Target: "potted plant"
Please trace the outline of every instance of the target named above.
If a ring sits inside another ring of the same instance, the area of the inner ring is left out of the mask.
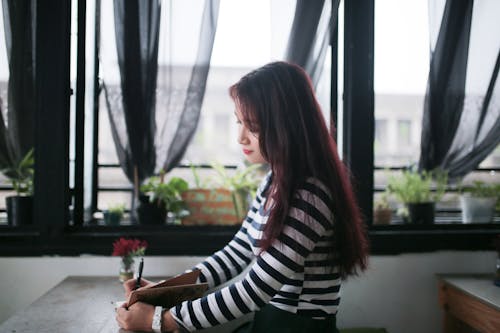
[[[258,180],[254,172],[259,168],[259,165],[253,165],[240,170],[235,171],[231,176],[222,165],[216,163],[212,163],[212,168],[216,172],[216,176],[202,184],[195,167],[191,167],[195,182],[195,187],[185,191],[182,195],[187,208],[190,214],[182,218],[182,223],[186,225],[215,224],[229,225],[241,223],[246,214],[249,205],[248,198],[254,195],[258,185]]]
[[[15,196],[10,196],[6,197],[6,204],[8,220],[8,224],[13,226],[33,224],[33,189],[34,167],[34,150],[32,149],[16,164],[2,170],[5,176],[8,177],[16,194]]]
[[[139,217],[140,224],[162,224],[166,222],[174,223],[177,217],[179,217],[184,209],[184,203],[181,194],[188,189],[188,184],[184,179],[177,177],[172,177],[168,182],[164,182],[165,173],[162,170],[159,177],[155,176],[149,178],[145,184],[141,185],[140,189],[141,193],[139,197],[140,204],[137,210]],[[167,222],[167,215],[169,215],[169,219]]]
[[[463,223],[488,223],[492,221],[500,193],[500,184],[488,184],[482,181],[475,181],[470,185],[461,185],[461,191],[460,201],[462,212]]]
[[[408,211],[408,218],[411,223],[420,224],[432,224],[434,220],[435,202],[439,201],[445,193],[448,179],[447,173],[442,171],[424,171],[420,172],[409,170],[404,170],[399,177],[390,176],[387,188],[388,192],[396,197],[399,201],[405,205]]]
[[[249,201],[248,199],[254,196],[258,186],[259,181],[256,176],[255,172],[260,166],[259,164],[255,164],[248,166],[243,169],[238,170],[231,176],[223,166],[219,164],[212,164],[212,168],[216,171],[217,175],[214,182],[221,187],[231,191],[231,194],[234,205],[236,216],[243,217],[246,215],[249,205]]]
[[[125,205],[123,204],[115,204],[117,205],[112,205],[107,209],[103,211],[104,223],[107,225],[119,225],[123,217],[125,209]]]
[[[391,223],[392,215],[392,210],[390,206],[388,198],[389,194],[387,190],[379,196],[375,201],[374,210],[374,225],[385,225]]]

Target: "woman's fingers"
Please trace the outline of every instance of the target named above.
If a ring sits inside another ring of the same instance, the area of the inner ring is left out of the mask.
[[[140,302],[132,304],[128,309],[124,307],[117,309],[116,314],[116,319],[120,327],[121,327],[127,330],[136,330],[147,331],[151,329],[151,324],[154,311],[154,306]]]
[[[129,330],[126,320],[127,312],[128,312],[126,308],[122,307],[121,308],[117,308],[115,317],[117,322],[118,322],[119,327]]]

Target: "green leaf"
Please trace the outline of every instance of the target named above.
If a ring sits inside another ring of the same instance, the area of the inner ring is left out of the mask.
[[[10,180],[14,189],[18,195],[33,195],[34,161],[34,150],[32,147],[27,153],[18,163],[2,170],[2,171]]]
[[[181,194],[189,188],[188,183],[184,179],[177,177],[172,177],[167,184],[163,182],[162,183],[163,175],[160,177],[150,177],[145,184],[140,186],[140,191],[149,196],[150,202],[157,202],[159,205],[163,203],[168,212],[179,213],[184,207],[184,202],[182,201]]]
[[[404,170],[399,177],[391,176],[389,178],[387,189],[388,193],[394,195],[397,199],[403,203],[412,203],[435,202],[439,201],[445,193],[448,179],[446,172],[438,170],[430,172],[425,171],[419,172],[416,171]]]

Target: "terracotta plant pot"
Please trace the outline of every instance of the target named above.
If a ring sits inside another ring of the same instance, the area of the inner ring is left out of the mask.
[[[376,209],[374,212],[374,219],[373,224],[376,225],[386,225],[391,223],[392,215],[392,210],[389,208],[385,208],[383,209]]]
[[[187,209],[191,213],[187,216],[182,218],[182,225],[232,225],[241,223],[247,212],[247,207],[240,207],[245,200],[240,198],[241,194],[222,188],[214,189],[191,189],[183,192],[182,197]],[[238,209],[234,208],[237,204]]]

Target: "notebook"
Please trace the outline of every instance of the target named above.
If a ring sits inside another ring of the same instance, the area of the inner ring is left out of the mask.
[[[196,283],[201,271],[197,269],[189,272],[184,273],[166,280],[132,291],[126,304],[130,306],[136,302],[142,302],[157,306],[160,306],[168,308],[172,307],[184,301],[196,299],[202,297],[205,292],[208,288],[208,283]]]

